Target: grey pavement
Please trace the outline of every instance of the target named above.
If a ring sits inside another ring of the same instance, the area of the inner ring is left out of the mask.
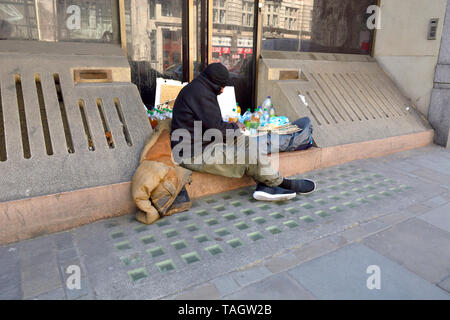
[[[141,225],[130,215],[100,221],[61,233],[49,235],[0,247],[0,299],[298,299],[450,299],[450,150],[433,145],[384,157],[357,161],[298,175],[316,180],[319,189],[311,195],[300,196],[289,202],[265,203],[254,201],[251,196],[254,186],[195,200],[191,210],[161,220],[150,226]]]

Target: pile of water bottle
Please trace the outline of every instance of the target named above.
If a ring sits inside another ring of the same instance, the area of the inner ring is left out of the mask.
[[[241,109],[237,103],[237,106],[228,117],[228,122],[240,122],[244,124],[247,130],[251,132],[255,133],[259,127],[264,127],[269,124],[271,119],[276,117],[275,109],[272,103],[270,95],[264,101],[262,105],[257,107],[253,113],[250,108],[241,116]]]
[[[157,126],[160,121],[167,119],[171,119],[172,117],[173,112],[171,108],[169,106],[165,105],[159,105],[152,109],[147,111],[148,118],[153,129]]]
[[[237,103],[231,114],[230,114],[224,119],[229,122],[240,122],[244,124],[247,130],[248,130],[252,133],[256,133],[258,128],[266,126],[274,121],[279,121],[278,117],[276,117],[275,109],[272,103],[270,95],[264,101],[262,105],[257,107],[253,113],[249,107],[242,116],[240,107]],[[155,107],[155,108],[146,110],[152,128],[156,127],[160,121],[172,118],[172,110],[167,104],[163,104]]]

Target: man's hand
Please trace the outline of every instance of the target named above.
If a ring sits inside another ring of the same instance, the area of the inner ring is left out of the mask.
[[[238,126],[240,130],[245,130],[245,128],[246,128],[244,124],[240,122],[236,122],[236,123]]]

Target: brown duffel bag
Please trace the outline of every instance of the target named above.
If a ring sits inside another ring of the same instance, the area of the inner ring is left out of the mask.
[[[170,120],[165,120],[160,122],[154,130],[148,140],[141,154],[140,163],[132,179],[132,197],[140,211],[138,211],[136,217],[138,221],[146,224],[150,224],[162,217],[190,209],[191,202],[185,189],[185,185],[191,182],[191,176],[192,172],[175,164],[172,158],[170,142]]]

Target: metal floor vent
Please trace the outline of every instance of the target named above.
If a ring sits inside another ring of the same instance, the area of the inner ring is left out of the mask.
[[[271,97],[278,113],[286,115],[292,120],[309,115],[315,128],[314,137],[317,146],[322,147],[333,146],[401,135],[423,131],[431,128],[427,122],[413,107],[384,72],[375,60],[367,56],[335,54],[276,52],[264,52],[260,61],[259,75],[258,101],[263,101],[267,96]]]
[[[133,84],[125,82],[95,83],[86,83],[74,84],[72,69],[80,65],[92,64],[98,67],[108,67],[109,59],[78,57],[54,57],[42,55],[0,55],[0,201],[6,201],[122,182],[130,181],[138,162],[140,152],[150,132],[150,128],[139,93]]]

